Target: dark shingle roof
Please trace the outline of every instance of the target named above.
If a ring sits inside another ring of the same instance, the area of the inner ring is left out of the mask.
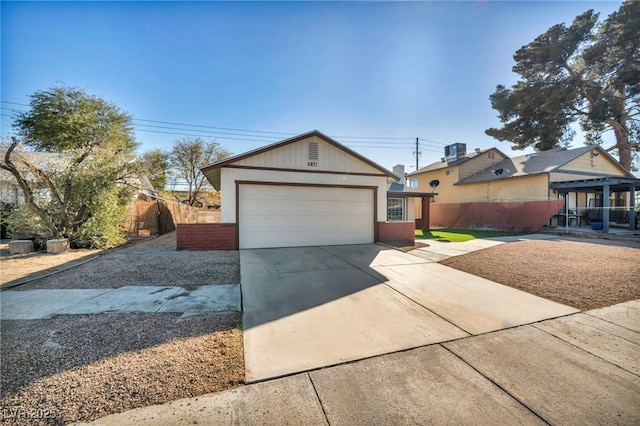
[[[567,149],[561,148],[539,152],[534,154],[528,154],[504,160],[467,178],[460,180],[457,184],[465,184],[483,182],[496,180],[513,177],[518,177],[551,172],[559,168],[589,151],[597,149],[609,157],[611,156],[598,145],[589,145],[573,149]],[[501,174],[496,174],[495,170],[503,169]]]
[[[467,154],[462,158],[449,161],[441,161],[432,163],[428,165],[410,173],[406,176],[411,176],[427,172],[450,167],[458,166],[477,157],[478,156],[486,152],[493,150],[497,152],[504,157],[508,157],[496,148],[489,148],[478,151],[473,151]]]

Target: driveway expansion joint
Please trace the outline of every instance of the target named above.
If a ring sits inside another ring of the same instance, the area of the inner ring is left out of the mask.
[[[322,410],[322,413],[324,417],[327,424],[329,425],[331,424],[328,417],[325,406],[322,402],[322,399],[321,399],[316,385],[313,380],[310,373],[308,372],[307,372],[303,374],[305,374],[310,382],[313,389],[314,390],[317,401],[320,406]]]
[[[544,423],[548,425],[552,424],[530,407],[523,401],[507,389],[491,378],[489,377],[461,356],[445,345],[441,344],[440,346],[464,363],[484,378],[491,383],[501,391],[507,395]]]

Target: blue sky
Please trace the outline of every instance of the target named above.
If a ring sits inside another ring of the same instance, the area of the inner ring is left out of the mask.
[[[497,84],[513,84],[517,76],[511,72],[514,52],[556,23],[570,23],[577,15],[591,8],[599,12],[601,20],[620,7],[620,2],[573,1],[569,2],[464,1],[407,3],[350,2],[1,2],[1,107],[25,110],[31,93],[62,84],[79,88],[112,102],[135,118],[136,136],[142,150],[154,148],[169,149],[174,139],[189,135],[210,136],[236,154],[316,128],[388,168],[402,162],[410,172],[416,166],[413,153],[416,136],[422,139],[420,167],[440,159],[444,144],[466,142],[468,150],[496,146],[508,155],[519,155],[508,144],[484,135],[484,129],[501,124],[488,99]],[[2,109],[2,137],[11,136],[11,110]],[[576,137],[574,147],[583,143]]]

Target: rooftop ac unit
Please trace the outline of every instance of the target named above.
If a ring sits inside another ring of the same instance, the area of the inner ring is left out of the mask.
[[[463,158],[466,156],[466,143],[456,143],[446,146],[445,147],[445,156],[446,160],[453,160]]]

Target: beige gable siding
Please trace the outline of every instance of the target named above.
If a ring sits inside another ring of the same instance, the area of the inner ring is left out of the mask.
[[[594,150],[586,153],[564,165],[558,168],[558,171],[564,173],[570,173],[571,171],[586,172],[595,175],[590,178],[597,177],[598,175],[607,176],[613,175],[618,176],[626,176],[626,173],[606,155],[600,152]],[[561,180],[586,179],[589,178],[584,175],[581,177],[560,178],[560,173],[554,173],[554,179]]]
[[[577,180],[594,179],[600,176],[597,174],[591,175],[587,175],[583,173],[561,173],[553,172],[548,174],[550,177],[549,181],[553,182],[572,181]]]
[[[314,136],[277,148],[231,163],[232,166],[237,166],[261,168],[290,169],[312,171],[325,171],[345,173],[357,173],[382,175],[382,172],[318,137]],[[309,142],[318,143],[318,160],[309,159]]]
[[[458,180],[464,179],[490,167],[496,163],[506,159],[506,157],[497,152],[492,150],[483,153],[464,163],[459,166],[459,175]]]

